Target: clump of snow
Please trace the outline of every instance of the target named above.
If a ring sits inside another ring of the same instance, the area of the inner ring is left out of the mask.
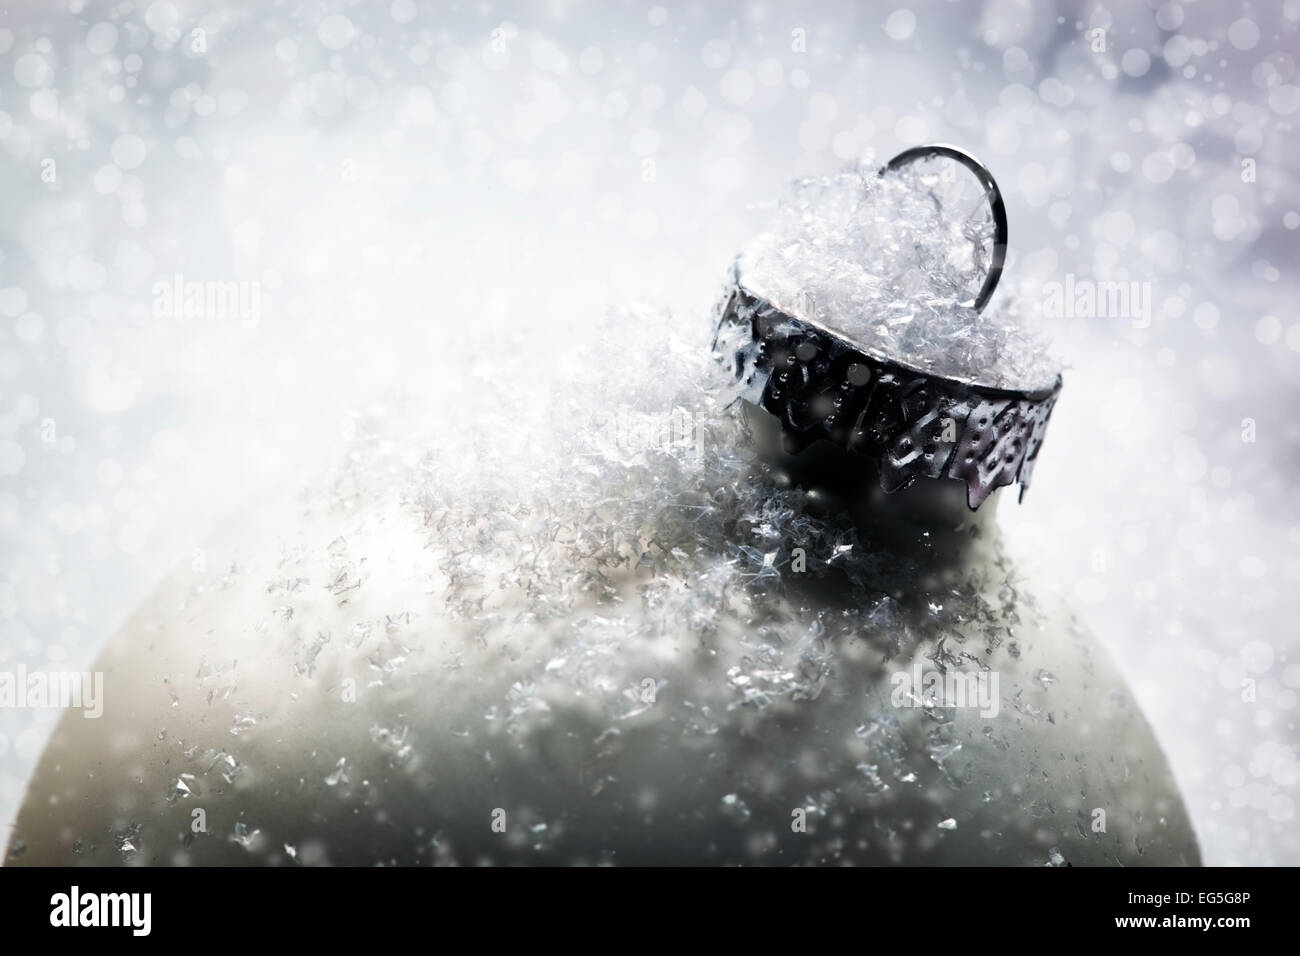
[[[990,206],[973,175],[950,158],[926,159],[882,176],[867,162],[838,175],[800,179],[780,203],[769,227],[746,247],[738,262],[744,285],[792,314],[811,319],[851,339],[872,354],[941,375],[998,387],[1031,389],[1050,386],[1060,370],[1040,336],[1020,316],[1020,305],[1000,290],[981,314],[970,305],[987,276],[993,249],[994,226]]]

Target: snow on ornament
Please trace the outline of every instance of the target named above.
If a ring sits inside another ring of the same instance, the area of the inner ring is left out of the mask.
[[[744,397],[780,419],[787,449],[795,451],[821,439],[879,460],[881,486],[893,491],[921,477],[963,479],[973,510],[997,487],[1015,482],[1026,488],[1062,381],[1057,368],[1025,328],[981,316],[1000,279],[1008,237],[1005,207],[991,174],[972,156],[950,145],[916,146],[894,158],[878,175],[856,173],[797,183],[794,200],[784,205],[777,224],[738,258],[720,313],[714,348],[731,367]],[[954,167],[974,172],[980,188],[974,211],[958,215]],[[917,170],[938,160],[944,164],[938,173]]]
[[[102,717],[66,714],[41,759],[9,841],[10,864],[902,864],[1197,864],[1200,855],[1161,748],[1109,658],[1048,587],[1037,586],[1006,551],[994,517],[1003,465],[966,472],[901,460],[899,439],[966,403],[954,438],[955,450],[1008,386],[996,376],[1035,365],[944,366],[955,332],[980,313],[980,282],[969,308],[955,295],[976,273],[950,257],[919,250],[928,266],[875,300],[916,327],[896,338],[872,338],[863,312],[851,336],[820,311],[761,325],[777,307],[735,277],[718,320],[718,351],[664,337],[665,317],[643,306],[618,310],[601,336],[552,363],[507,352],[485,359],[459,387],[475,398],[473,414],[384,406],[359,419],[335,468],[318,480],[270,495],[204,545],[201,569],[185,562],[133,616],[93,665],[104,677]],[[904,252],[902,222],[876,218],[870,242]],[[835,382],[789,407],[772,390]],[[1012,387],[1031,405],[1060,386],[1051,381]],[[845,266],[851,289],[887,288]],[[1031,456],[1023,444],[1009,473],[1022,482]],[[851,430],[863,426],[881,440],[854,446]],[[913,397],[946,388],[950,404]],[[839,433],[838,409],[859,410]],[[1020,347],[994,334],[992,350]]]

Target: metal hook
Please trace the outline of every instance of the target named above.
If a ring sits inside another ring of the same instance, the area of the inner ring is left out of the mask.
[[[957,147],[946,144],[931,144],[910,148],[898,154],[879,170],[879,176],[899,169],[915,161],[940,156],[954,159],[974,173],[989,198],[995,225],[994,241],[989,272],[979,292],[971,304],[976,311],[981,311],[987,303],[1000,279],[1004,263],[1008,238],[1008,229],[1006,212],[1000,191],[990,171],[977,158]]]

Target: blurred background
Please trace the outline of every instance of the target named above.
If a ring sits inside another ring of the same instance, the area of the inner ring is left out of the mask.
[[[0,669],[83,669],[169,567],[200,560],[206,535],[276,483],[307,477],[337,453],[357,412],[398,392],[415,402],[471,392],[485,356],[591,334],[608,308],[636,301],[671,310],[672,333],[708,342],[709,315],[729,263],[794,176],[827,173],[922,142],[949,141],[980,155],[1002,186],[1010,218],[1010,255],[999,298],[1043,326],[1070,368],[1026,502],[1004,502],[999,516],[1017,552],[1074,604],[1116,658],[1170,756],[1209,864],[1300,864],[1297,696],[1300,691],[1300,515],[1293,469],[1300,468],[1300,287],[1295,266],[1300,245],[1300,0],[1237,2],[594,3],[248,2],[9,0],[0,12]],[[57,712],[0,708],[0,821],[10,824]],[[1134,295],[1119,307],[1059,307],[1061,293],[1122,281]]]

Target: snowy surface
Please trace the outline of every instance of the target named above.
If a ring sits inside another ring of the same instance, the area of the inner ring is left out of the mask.
[[[513,12],[479,7],[437,15],[408,0],[362,7],[326,3],[301,16],[160,0],[117,15],[109,4],[21,4],[0,11],[0,535],[0,667],[82,668],[172,565],[203,562],[204,538],[267,488],[333,458],[364,408],[397,389],[439,414],[471,413],[484,380],[524,365],[544,403],[564,337],[595,337],[606,308],[639,299],[672,310],[666,339],[707,342],[707,315],[734,254],[759,231],[792,178],[835,175],[870,151],[882,158],[917,142],[952,141],[981,157],[1006,192],[1012,244],[1002,287],[989,311],[1023,301],[1071,365],[1027,502],[998,515],[1012,540],[1073,603],[1116,656],[1171,757],[1209,863],[1300,863],[1295,601],[1300,552],[1294,469],[1300,459],[1297,246],[1300,4],[1031,5],[923,3],[893,10],[848,2],[800,7],[557,4]],[[10,820],[54,718],[51,712],[0,710],[0,816]],[[243,310],[167,308],[165,288],[182,282],[245,283]]]

